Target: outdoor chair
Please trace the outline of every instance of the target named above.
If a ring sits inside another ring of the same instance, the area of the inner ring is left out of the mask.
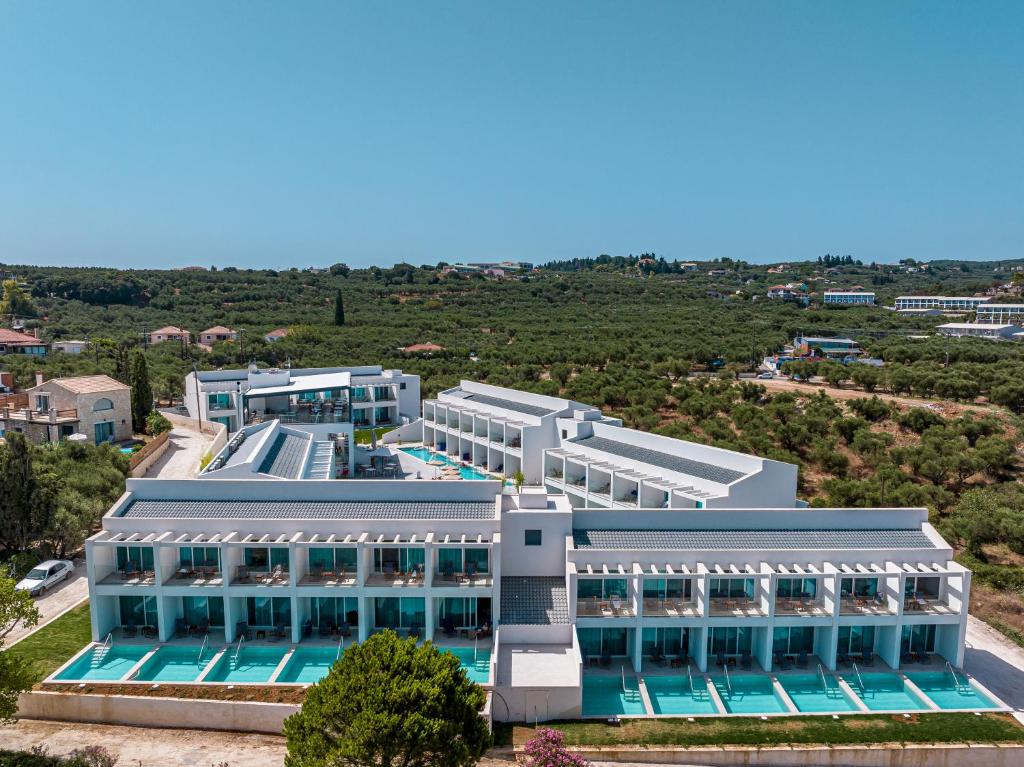
[[[241,621],[236,623],[236,637],[244,638],[247,641],[251,639],[251,629],[246,621]]]
[[[415,624],[409,627],[408,633],[409,638],[420,638],[422,634],[422,630],[419,626]]]
[[[454,620],[451,616],[445,616],[442,622],[442,628],[446,637],[452,637],[456,636],[456,628]]]
[[[927,665],[931,664],[932,658],[932,654],[927,652],[922,652],[918,654],[919,662],[923,665]]]
[[[725,667],[727,662],[725,652],[716,652],[716,667]]]
[[[351,637],[351,631],[349,623],[343,621],[338,628],[338,634],[342,637]]]
[[[842,652],[837,654],[837,664],[843,666],[849,666],[851,661],[847,653]]]
[[[187,636],[189,632],[188,627],[184,618],[175,618],[174,633],[175,637],[183,636]]]
[[[806,651],[801,650],[798,656],[797,663],[798,668],[808,668],[809,662],[808,655]]]
[[[862,664],[869,667],[874,666],[874,653],[871,651],[864,651],[862,654]]]
[[[137,629],[135,624],[131,620],[124,625],[122,629],[122,636],[125,638],[135,638],[137,635]]]
[[[334,630],[334,625],[330,620],[325,622],[321,622],[319,626],[318,633],[320,637],[329,637],[333,634]]]
[[[750,670],[752,666],[752,658],[750,654],[745,652],[741,656],[741,660],[740,665],[743,670]]]
[[[610,668],[612,663],[611,655],[606,654],[602,654],[600,658],[600,664],[602,668]]]
[[[454,576],[454,568],[453,564],[449,562],[444,562],[441,567],[441,574],[444,579],[452,579]]]

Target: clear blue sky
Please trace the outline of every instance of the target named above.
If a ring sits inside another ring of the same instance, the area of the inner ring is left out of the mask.
[[[304,2],[0,0],[0,261],[43,264],[292,266],[505,259],[532,260],[654,251],[671,259],[731,257],[757,261],[812,258],[829,251],[869,260],[955,257],[985,259],[1024,257],[1024,2],[595,2]]]

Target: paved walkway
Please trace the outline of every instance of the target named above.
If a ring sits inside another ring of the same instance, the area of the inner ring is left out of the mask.
[[[208,449],[211,437],[196,430],[194,422],[188,422],[178,417],[173,419],[174,426],[169,439],[170,443],[166,451],[146,473],[146,478],[177,479],[188,479],[193,477],[201,459]]]
[[[40,613],[40,620],[38,625],[30,629],[20,625],[13,630],[6,638],[5,644],[6,648],[18,641],[78,604],[88,596],[88,583],[83,559],[76,562],[75,570],[72,576],[35,601]]]
[[[984,685],[1009,705],[1020,711],[1024,711],[1024,649],[1018,646],[977,618],[969,616],[966,643],[964,670],[975,677]]]

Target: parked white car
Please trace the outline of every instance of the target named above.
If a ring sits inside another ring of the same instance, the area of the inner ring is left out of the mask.
[[[74,570],[73,562],[66,560],[48,560],[35,567],[14,587],[18,590],[28,591],[30,595],[34,597],[42,594],[50,588],[70,577]]]

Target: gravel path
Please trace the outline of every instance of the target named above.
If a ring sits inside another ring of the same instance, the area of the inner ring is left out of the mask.
[[[171,432],[169,447],[146,473],[146,478],[177,479],[188,479],[194,477],[200,461],[207,450],[211,441],[209,436],[198,431],[193,423],[178,417],[173,419],[174,426]]]

